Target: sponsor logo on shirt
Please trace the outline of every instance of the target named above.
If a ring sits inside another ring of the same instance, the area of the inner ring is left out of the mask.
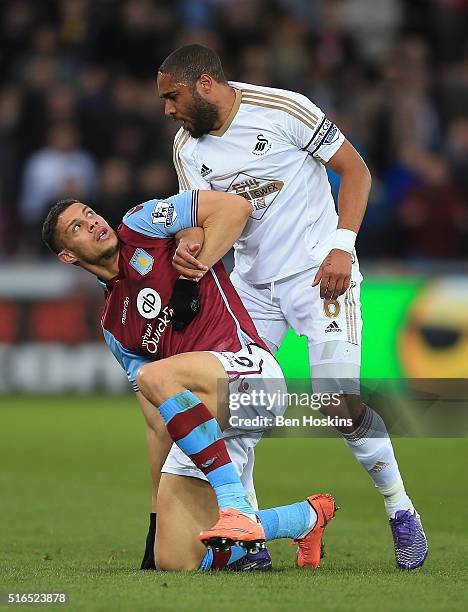
[[[159,295],[154,289],[150,288],[143,288],[138,294],[136,302],[138,311],[144,318],[148,319],[152,319],[156,318],[161,310],[162,301]]]
[[[265,154],[270,150],[271,146],[271,145],[270,141],[266,138],[265,138],[263,134],[259,134],[258,136],[257,134],[257,142],[252,152],[255,155],[260,156]]]
[[[126,296],[126,297],[123,304],[123,310],[121,320],[122,324],[125,325],[126,321],[127,313],[129,302],[129,296]]]
[[[152,270],[154,262],[154,258],[143,249],[141,248],[137,248],[134,253],[130,261],[130,265],[141,275],[145,275]]]
[[[146,326],[145,331],[142,337],[142,347],[146,349],[150,353],[154,355],[158,352],[159,343],[163,333],[171,322],[171,318],[173,314],[173,309],[166,305],[160,313],[160,315],[154,323],[148,323]]]
[[[339,332],[343,331],[341,329],[336,322],[337,321],[331,321],[333,322],[329,324],[325,330],[325,333],[335,332]]]
[[[153,224],[163,224],[167,227],[171,227],[177,219],[177,213],[173,204],[163,201],[159,201],[155,206],[151,215]]]
[[[235,178],[227,190],[243,197],[251,203],[253,210],[250,216],[252,219],[259,220],[263,217],[266,211],[276,198],[284,185],[283,181],[271,179],[253,177],[243,173],[239,173]]]

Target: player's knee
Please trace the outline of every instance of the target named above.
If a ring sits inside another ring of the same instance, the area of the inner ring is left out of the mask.
[[[151,389],[150,382],[151,376],[148,370],[148,366],[144,366],[137,371],[136,379],[136,383],[139,389],[144,396],[149,400],[149,396]]]
[[[157,551],[156,560],[156,566],[159,571],[195,571],[199,569],[200,564],[200,560],[192,558],[188,555],[175,555],[173,551]]]
[[[197,571],[199,566],[195,566],[186,562],[175,563],[169,559],[167,559],[167,564],[165,561],[161,563],[158,562],[156,565],[156,568],[161,571],[175,572],[188,571]]]
[[[163,387],[165,379],[165,375],[161,366],[157,363],[151,363],[140,368],[136,377],[136,382],[143,395],[150,401],[159,404],[163,390]]]

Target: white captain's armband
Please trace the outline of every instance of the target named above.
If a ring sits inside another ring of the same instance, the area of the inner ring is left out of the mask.
[[[344,141],[344,137],[338,127],[328,119],[325,116],[309,142],[304,149],[310,153],[313,156],[323,162],[328,162],[340,147]]]

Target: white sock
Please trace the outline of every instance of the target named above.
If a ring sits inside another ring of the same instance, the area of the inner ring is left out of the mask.
[[[385,510],[392,519],[398,510],[410,510],[414,513],[414,507],[405,490],[404,486],[394,454],[392,444],[382,418],[374,411],[365,405],[365,413],[361,423],[351,434],[343,434],[346,444],[354,455],[371,477],[376,487],[384,497]]]
[[[401,477],[390,487],[380,487],[379,490],[383,494],[385,509],[389,518],[393,518],[398,510],[409,510],[414,513],[415,510],[411,500],[406,493]]]
[[[317,513],[313,507],[307,502],[308,508],[310,514],[307,528],[302,534],[298,536],[298,539],[304,538],[315,526],[318,518]]]

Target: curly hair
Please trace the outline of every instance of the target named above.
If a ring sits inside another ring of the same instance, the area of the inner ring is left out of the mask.
[[[221,61],[217,53],[211,49],[197,44],[192,44],[181,47],[170,54],[163,62],[159,68],[160,73],[167,74],[171,76],[173,80],[193,89],[199,77],[203,74],[208,74],[219,83],[226,84],[227,80],[222,67]]]

